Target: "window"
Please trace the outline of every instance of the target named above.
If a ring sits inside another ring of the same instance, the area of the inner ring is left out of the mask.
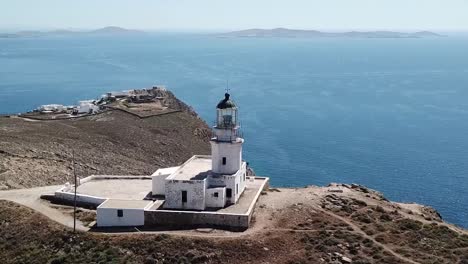
[[[238,188],[238,184],[236,184],[236,194],[240,193],[239,192]]]
[[[246,179],[246,174],[244,173],[243,177],[243,181],[247,180]]]
[[[232,189],[231,188],[227,188],[226,191],[226,196],[227,198],[231,198],[232,196]]]
[[[226,165],[226,157],[223,157],[222,160],[222,164],[225,165]]]
[[[187,191],[182,191],[182,203],[186,203],[187,201]]]
[[[123,217],[123,210],[119,209],[117,211],[117,216],[119,217]]]
[[[216,193],[215,191],[214,196],[214,197],[218,197],[219,196],[217,191]]]
[[[224,115],[223,118],[223,123],[225,127],[229,127],[233,124],[232,120],[233,121],[232,115]]]

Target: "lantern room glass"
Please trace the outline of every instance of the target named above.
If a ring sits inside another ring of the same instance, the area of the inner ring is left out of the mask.
[[[220,128],[235,128],[237,125],[237,108],[226,108],[224,109],[217,109],[217,127]]]

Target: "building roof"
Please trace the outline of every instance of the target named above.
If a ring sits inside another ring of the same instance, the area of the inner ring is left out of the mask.
[[[211,173],[212,165],[212,161],[210,156],[195,155],[187,161],[182,165],[165,180],[182,180],[186,181],[193,180],[203,180]]]
[[[217,108],[219,109],[236,108],[236,107],[235,103],[231,100],[230,99],[230,95],[229,93],[225,93],[225,98],[218,103]]]
[[[108,199],[99,206],[98,208],[102,208],[121,209],[144,209],[151,204],[152,204],[152,201],[144,200],[130,200],[112,199]]]
[[[176,171],[180,166],[176,166],[178,167],[161,168],[155,171],[151,176],[165,175],[169,175]]]

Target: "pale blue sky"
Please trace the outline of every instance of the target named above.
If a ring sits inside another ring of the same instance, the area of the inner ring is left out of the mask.
[[[200,29],[205,30],[284,27],[329,30],[359,30],[374,29],[397,30],[447,30],[464,31],[468,30],[468,0],[282,0],[162,0],[44,0],[0,0],[0,28],[5,29],[96,28],[111,25],[137,29],[174,30]]]

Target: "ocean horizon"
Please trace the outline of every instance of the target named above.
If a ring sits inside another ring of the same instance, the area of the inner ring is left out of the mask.
[[[245,139],[244,156],[259,176],[270,176],[272,186],[297,187],[309,185],[326,185],[331,182],[361,184],[381,192],[390,200],[401,202],[415,202],[433,207],[440,212],[444,220],[468,228],[468,161],[468,57],[466,36],[453,36],[440,38],[380,39],[323,38],[221,38],[206,34],[154,34],[138,36],[79,36],[0,39],[0,113],[17,113],[31,110],[43,104],[76,104],[78,100],[98,98],[106,92],[150,87],[154,85],[164,85],[190,106],[209,124],[213,123],[216,104],[223,96],[228,84],[232,98],[240,106],[240,118]]]

